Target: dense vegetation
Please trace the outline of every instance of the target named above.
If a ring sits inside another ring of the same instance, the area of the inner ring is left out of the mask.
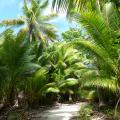
[[[23,13],[24,11],[24,17],[19,19],[8,20],[4,20],[0,22],[0,27],[8,26],[6,30],[0,34],[0,96],[1,110],[7,107],[17,106],[20,107],[31,107],[48,104],[52,103],[56,101],[60,102],[71,101],[76,101],[82,99],[88,99],[98,103],[99,107],[109,105],[115,108],[115,118],[117,115],[117,109],[119,108],[120,96],[120,4],[119,0],[70,0],[52,0],[53,4],[52,9],[57,11],[58,13],[62,11],[63,12],[67,13],[67,18],[72,21],[76,22],[79,26],[76,28],[71,28],[67,31],[63,33],[59,39],[54,25],[52,25],[49,21],[57,16],[57,14],[44,15],[43,11],[49,4],[48,0],[42,2],[39,0],[34,0],[28,1],[31,3],[29,7],[26,0],[24,0]],[[11,28],[11,26],[22,26],[18,33],[14,32]]]

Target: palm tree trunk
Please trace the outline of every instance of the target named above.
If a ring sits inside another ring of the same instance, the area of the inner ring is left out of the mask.
[[[120,96],[120,68],[118,66],[117,78],[118,84],[117,88],[118,86],[118,96]],[[118,117],[117,116],[117,111],[120,101],[120,97],[119,97],[115,106],[114,114],[114,118]]]
[[[100,107],[104,106],[103,97],[102,99],[101,93],[99,88],[97,86],[97,91],[99,102],[99,107]]]
[[[31,44],[32,40],[32,38],[31,34],[32,36],[33,25],[31,23],[29,26],[28,39],[28,40]]]
[[[98,12],[102,13],[101,12],[100,0],[96,0],[96,5]]]
[[[72,102],[72,97],[70,93],[69,96],[69,102]]]
[[[117,109],[120,102],[120,96],[115,107],[114,116],[114,120],[117,116]]]

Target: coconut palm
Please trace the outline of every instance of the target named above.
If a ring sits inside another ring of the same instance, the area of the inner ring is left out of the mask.
[[[43,2],[39,2],[39,3],[34,0],[32,0],[30,1],[31,5],[29,6],[26,1],[27,0],[24,0],[24,4],[23,8],[24,16],[18,19],[8,20],[4,20],[0,22],[0,25],[5,26],[25,25],[23,31],[28,33],[29,39],[29,41],[38,40],[42,40],[40,41],[47,40],[55,40],[57,36],[56,33],[55,26],[51,24],[50,23],[49,21],[56,17],[56,14],[54,14],[44,15],[43,11],[47,8],[48,4],[48,0],[47,0]]]

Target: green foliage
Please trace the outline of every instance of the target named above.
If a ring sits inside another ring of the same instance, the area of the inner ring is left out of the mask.
[[[20,40],[18,36],[13,35],[13,31],[9,30],[7,30],[4,35],[4,41],[0,47],[0,66],[1,70],[0,75],[1,76],[0,79],[1,79],[0,84],[0,95],[1,95],[0,97],[7,97],[8,100],[12,93],[13,95],[15,91],[20,82],[22,82],[27,77],[32,75],[39,67],[39,65],[35,64],[33,61],[33,60],[35,56],[31,54],[32,48],[33,47],[26,42],[21,39]]]
[[[84,10],[89,8],[93,10],[95,9],[96,5],[96,1],[94,0],[89,1],[85,0],[76,0],[72,1],[66,0],[60,1],[62,0],[53,0],[53,9],[54,7],[57,11],[61,11],[59,10],[63,11],[64,10],[68,12],[66,13],[70,14],[71,11],[74,10],[80,11],[81,9],[85,9]]]
[[[76,79],[74,79],[74,68],[75,70],[74,65],[76,65],[78,68],[79,64],[78,63],[78,67],[76,64],[77,63],[80,61],[81,61],[79,57],[77,57],[81,55],[77,52],[76,48],[75,50],[72,46],[69,46],[69,44],[63,43],[55,43],[51,45],[50,45],[43,54],[43,55],[38,58],[40,59],[38,59],[41,65],[42,66],[46,66],[46,67],[48,70],[48,77],[49,81],[47,82],[49,83],[50,80],[51,82],[52,83],[54,84],[51,84],[52,86],[49,86],[50,88],[50,91],[55,89],[55,91],[58,91],[64,89],[64,88],[70,86],[68,87],[78,84],[78,80]],[[53,89],[51,89],[51,87],[53,87]],[[49,85],[51,85],[49,84],[47,84]],[[45,62],[42,62],[43,61]]]
[[[89,0],[91,1],[85,0],[71,0],[73,1],[67,0],[61,0],[63,1],[59,0],[53,0],[52,5],[55,10],[56,8],[56,11],[67,11],[67,14],[70,15],[72,15],[70,14],[74,11],[80,12],[81,10],[86,12],[87,10],[96,11],[99,13],[102,13],[102,11],[104,8],[105,2],[106,4],[111,2],[111,3],[115,4],[114,5],[117,9],[118,12],[119,10],[119,6],[120,8],[119,1],[120,0],[108,0],[110,1],[106,0]]]
[[[107,2],[104,6],[103,10],[103,14],[105,18],[107,23],[110,27],[116,31],[116,30],[120,28],[120,24],[119,20],[120,22],[119,12],[117,8],[115,3],[113,2]]]
[[[49,3],[48,0],[43,1],[35,0],[30,0],[30,5],[28,5],[27,0],[24,0],[23,12],[25,16],[19,19],[9,20],[4,20],[0,22],[0,26],[6,26],[25,25],[25,28],[21,29],[18,34],[14,34],[12,30],[8,29],[1,34],[0,35],[0,100],[4,102],[12,102],[18,98],[20,92],[23,92],[23,99],[28,102],[28,104],[38,103],[42,101],[49,96],[49,100],[50,99],[62,94],[67,95],[78,95],[79,91],[82,96],[93,100],[95,96],[99,97],[99,102],[105,99],[114,97],[115,102],[120,93],[119,88],[120,90],[120,33],[119,0],[110,0],[109,2],[106,0],[90,0],[92,1],[84,0],[53,0],[53,7],[57,10],[67,11],[68,15],[71,15],[72,20],[76,21],[81,26],[82,24],[82,30],[78,28],[71,28],[67,31],[62,34],[63,41],[57,42],[50,42],[57,39],[56,31],[55,26],[50,23],[51,20],[57,16],[56,14],[44,15],[43,12],[47,7]],[[80,111],[80,115],[81,119],[88,120],[91,113],[91,108],[85,107]],[[119,100],[117,103],[119,104]],[[47,41],[52,40],[49,42]]]
[[[82,89],[79,91],[80,97],[81,99],[94,100],[96,97],[97,99],[97,94],[95,90],[89,90],[91,89],[86,90]]]
[[[92,107],[89,105],[83,105],[81,108],[80,112],[79,110],[79,119],[82,120],[91,120]]]
[[[23,116],[18,113],[14,111],[15,112],[9,112],[8,117],[7,115],[7,120],[26,120],[22,118]]]
[[[107,71],[107,69],[110,73],[110,70],[115,74],[113,75],[117,74],[119,78],[119,75],[116,73],[119,73],[119,70],[117,71],[119,64],[117,64],[117,60],[119,56],[117,53],[116,56],[114,56],[117,51],[116,52],[113,46],[113,42],[112,44],[114,38],[113,37],[111,31],[111,29],[107,26],[105,21],[104,20],[101,16],[96,14],[96,13],[91,12],[87,12],[80,15],[80,18],[77,17],[78,22],[82,23],[83,27],[84,25],[85,27],[88,32],[92,37],[93,40],[89,41],[79,39],[74,43],[81,46],[86,49],[97,57],[97,61],[99,58],[100,61],[104,62],[104,65],[108,66],[106,67],[102,66],[102,63],[100,66],[99,61],[95,64],[100,68],[104,70],[103,71]],[[100,76],[101,74],[101,71],[98,71],[98,76]],[[112,89],[116,89],[117,86]],[[112,78],[112,74],[111,72],[111,76]],[[118,81],[118,85],[119,83],[119,79]],[[105,82],[101,82],[104,84]],[[114,83],[114,87],[115,85],[116,83]],[[115,80],[115,79],[113,80],[114,82]],[[97,84],[101,85],[98,83],[97,83]],[[113,87],[108,87],[111,88]],[[109,67],[109,71],[108,69]],[[104,76],[102,75],[102,77]],[[110,78],[110,76],[108,77]],[[104,80],[106,81],[106,79]],[[104,86],[106,85],[102,85]],[[89,81],[88,82],[89,84]],[[107,83],[108,85],[108,82]]]
[[[69,30],[63,33],[62,32],[62,37],[64,41],[69,42],[73,41],[76,37],[77,40],[77,38],[84,37],[83,31],[76,28],[70,28]]]

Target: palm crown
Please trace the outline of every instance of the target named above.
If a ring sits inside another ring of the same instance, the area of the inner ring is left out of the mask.
[[[25,27],[23,30],[23,31],[28,32],[29,40],[29,41],[36,40],[34,39],[43,41],[46,40],[52,40],[52,41],[56,39],[57,37],[56,33],[55,26],[51,24],[50,23],[49,21],[56,17],[56,14],[43,15],[43,11],[48,5],[48,0],[44,1],[45,2],[40,2],[38,3],[37,1],[33,0],[31,0],[30,4],[32,5],[28,6],[26,0],[24,0],[24,2],[23,11],[25,16],[22,17],[18,19],[8,20],[3,20],[0,24],[3,26],[8,26],[23,25],[24,23]]]

